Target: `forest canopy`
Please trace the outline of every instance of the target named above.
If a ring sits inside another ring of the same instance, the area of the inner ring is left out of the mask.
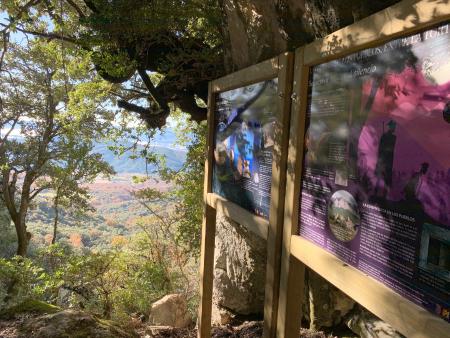
[[[232,71],[258,62],[299,46],[356,21],[398,1],[395,0],[305,0],[301,1],[291,0],[273,1],[245,0],[234,1],[228,0],[151,0],[109,0],[3,0],[0,9],[8,15],[1,21],[2,55],[7,51],[11,33],[20,32],[45,39],[63,41],[72,47],[79,48],[89,53],[96,72],[109,82],[119,84],[115,93],[118,108],[137,113],[152,128],[162,128],[172,108],[178,108],[189,114],[193,120],[199,121],[206,118],[207,85],[209,81]]]

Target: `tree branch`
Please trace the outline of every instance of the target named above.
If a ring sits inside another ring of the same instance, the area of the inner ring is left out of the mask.
[[[145,69],[141,67],[138,67],[138,72],[148,90],[149,90],[150,94],[157,103],[162,111],[169,111],[168,103],[167,102],[159,92],[158,90],[153,84]]]
[[[21,32],[24,33],[45,38],[51,40],[55,39],[68,42],[73,44],[78,45],[85,47],[82,43],[75,38],[71,37],[63,36],[55,33],[47,32],[42,32],[29,30],[22,28],[16,27],[16,30]],[[1,26],[6,27],[7,27],[7,25],[0,23]]]
[[[99,13],[98,9],[95,5],[93,1],[89,0],[84,0],[84,2],[89,9],[93,12],[97,14]]]
[[[66,1],[78,14],[80,18],[84,18],[86,17],[84,13],[81,9],[74,1],[70,0],[66,0]]]
[[[37,189],[35,189],[31,192],[30,197],[30,201],[34,199],[38,194],[44,190],[48,189],[49,187],[50,189],[50,185],[47,185],[43,186]]]
[[[13,122],[9,130],[8,130],[3,138],[0,137],[0,141],[3,143],[7,140],[9,136],[14,129],[16,125],[18,122],[19,118],[17,117]]]
[[[155,112],[148,108],[142,107],[128,102],[124,100],[118,100],[118,107],[130,111],[138,113],[141,118],[147,123],[148,127],[153,129],[158,128],[158,129],[162,128],[165,124],[168,113],[164,112]]]
[[[3,38],[3,46],[2,53],[0,57],[0,72],[2,69],[4,58],[6,54],[8,48],[9,36],[9,32],[5,31],[7,30],[5,28],[2,32]]]
[[[195,96],[193,95],[184,95],[177,99],[174,99],[174,104],[184,112],[188,113],[193,121],[199,122],[207,119],[207,110],[208,109],[199,107],[195,101]]]

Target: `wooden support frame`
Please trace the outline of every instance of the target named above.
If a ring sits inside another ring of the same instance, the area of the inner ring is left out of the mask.
[[[279,56],[221,78],[210,83],[208,103],[208,135],[207,140],[208,154],[205,166],[205,181],[204,196],[205,208],[202,229],[201,262],[200,273],[201,279],[200,292],[201,300],[199,310],[198,337],[203,338],[210,337],[214,262],[214,244],[216,225],[216,215],[217,210],[267,241],[267,262],[265,290],[264,319],[264,337],[276,337],[276,330],[278,306],[281,246],[282,237],[286,165],[289,134],[290,110],[290,100],[292,87],[293,63],[293,53],[285,53]],[[272,165],[272,180],[270,214],[268,220],[254,214],[212,192],[212,177],[214,142],[214,128],[215,98],[218,93],[238,88],[278,77],[278,95],[277,100],[278,114],[275,129],[275,141]]]
[[[348,265],[323,249],[297,235],[300,204],[299,199],[303,164],[305,124],[308,99],[309,70],[312,66],[336,59],[363,49],[373,47],[398,37],[414,33],[450,19],[450,3],[446,1],[423,0],[419,1],[406,0],[317,41],[296,50],[289,150],[287,169],[286,196],[282,253],[279,310],[278,314],[277,338],[297,338],[299,334],[302,302],[304,295],[304,274],[306,266],[319,274],[353,299],[408,337],[450,337],[450,324],[430,313],[364,273]]]

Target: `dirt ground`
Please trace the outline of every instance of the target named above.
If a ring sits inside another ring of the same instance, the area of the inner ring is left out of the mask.
[[[212,338],[255,338],[262,336],[262,322],[246,322],[238,326],[231,326],[213,327],[211,334]],[[170,337],[179,338],[197,338],[197,329],[185,329],[163,328],[156,328],[148,327],[138,331],[142,338],[166,338]],[[299,334],[299,338],[335,338],[320,332],[314,332],[303,328]]]
[[[262,322],[246,322],[238,326],[233,326],[213,327],[212,332],[212,338],[255,338],[262,336]],[[166,327],[155,327],[143,325],[135,330],[141,338],[197,338],[197,331],[195,328],[187,329],[178,329]],[[10,320],[0,320],[0,338],[23,338],[19,331],[20,326],[33,317],[33,315],[22,315]],[[302,328],[298,338],[333,338],[333,336],[327,335],[321,332],[313,332]],[[70,338],[70,336],[64,336],[64,338]],[[50,337],[53,338],[59,338],[57,337]]]

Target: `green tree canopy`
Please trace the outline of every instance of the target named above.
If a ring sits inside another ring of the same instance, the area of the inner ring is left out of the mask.
[[[0,75],[0,86],[3,90],[0,94],[1,109],[0,120],[0,171],[2,179],[0,190],[2,199],[7,208],[16,229],[18,240],[18,255],[25,255],[31,234],[27,232],[26,217],[33,199],[44,190],[52,189],[63,194],[61,198],[85,208],[88,194],[80,185],[94,178],[98,175],[112,173],[110,166],[102,160],[100,156],[91,152],[94,141],[105,137],[112,128],[114,113],[109,109],[107,102],[112,85],[96,77],[90,70],[86,54],[65,50],[61,43],[52,41],[30,40],[25,44],[10,44]]]
[[[198,121],[206,118],[206,108],[197,104],[201,100],[206,101],[209,81],[237,69],[251,65],[324,36],[395,3],[400,0],[288,0],[272,1],[250,0],[57,0],[3,0],[0,7],[8,16],[0,26],[3,42],[3,53],[7,48],[8,34],[15,31],[48,39],[59,39],[90,52],[96,71],[106,80],[121,85],[116,91],[118,107],[137,113],[152,128],[162,128],[173,107],[179,108]],[[154,81],[150,74],[158,74],[160,80]]]

